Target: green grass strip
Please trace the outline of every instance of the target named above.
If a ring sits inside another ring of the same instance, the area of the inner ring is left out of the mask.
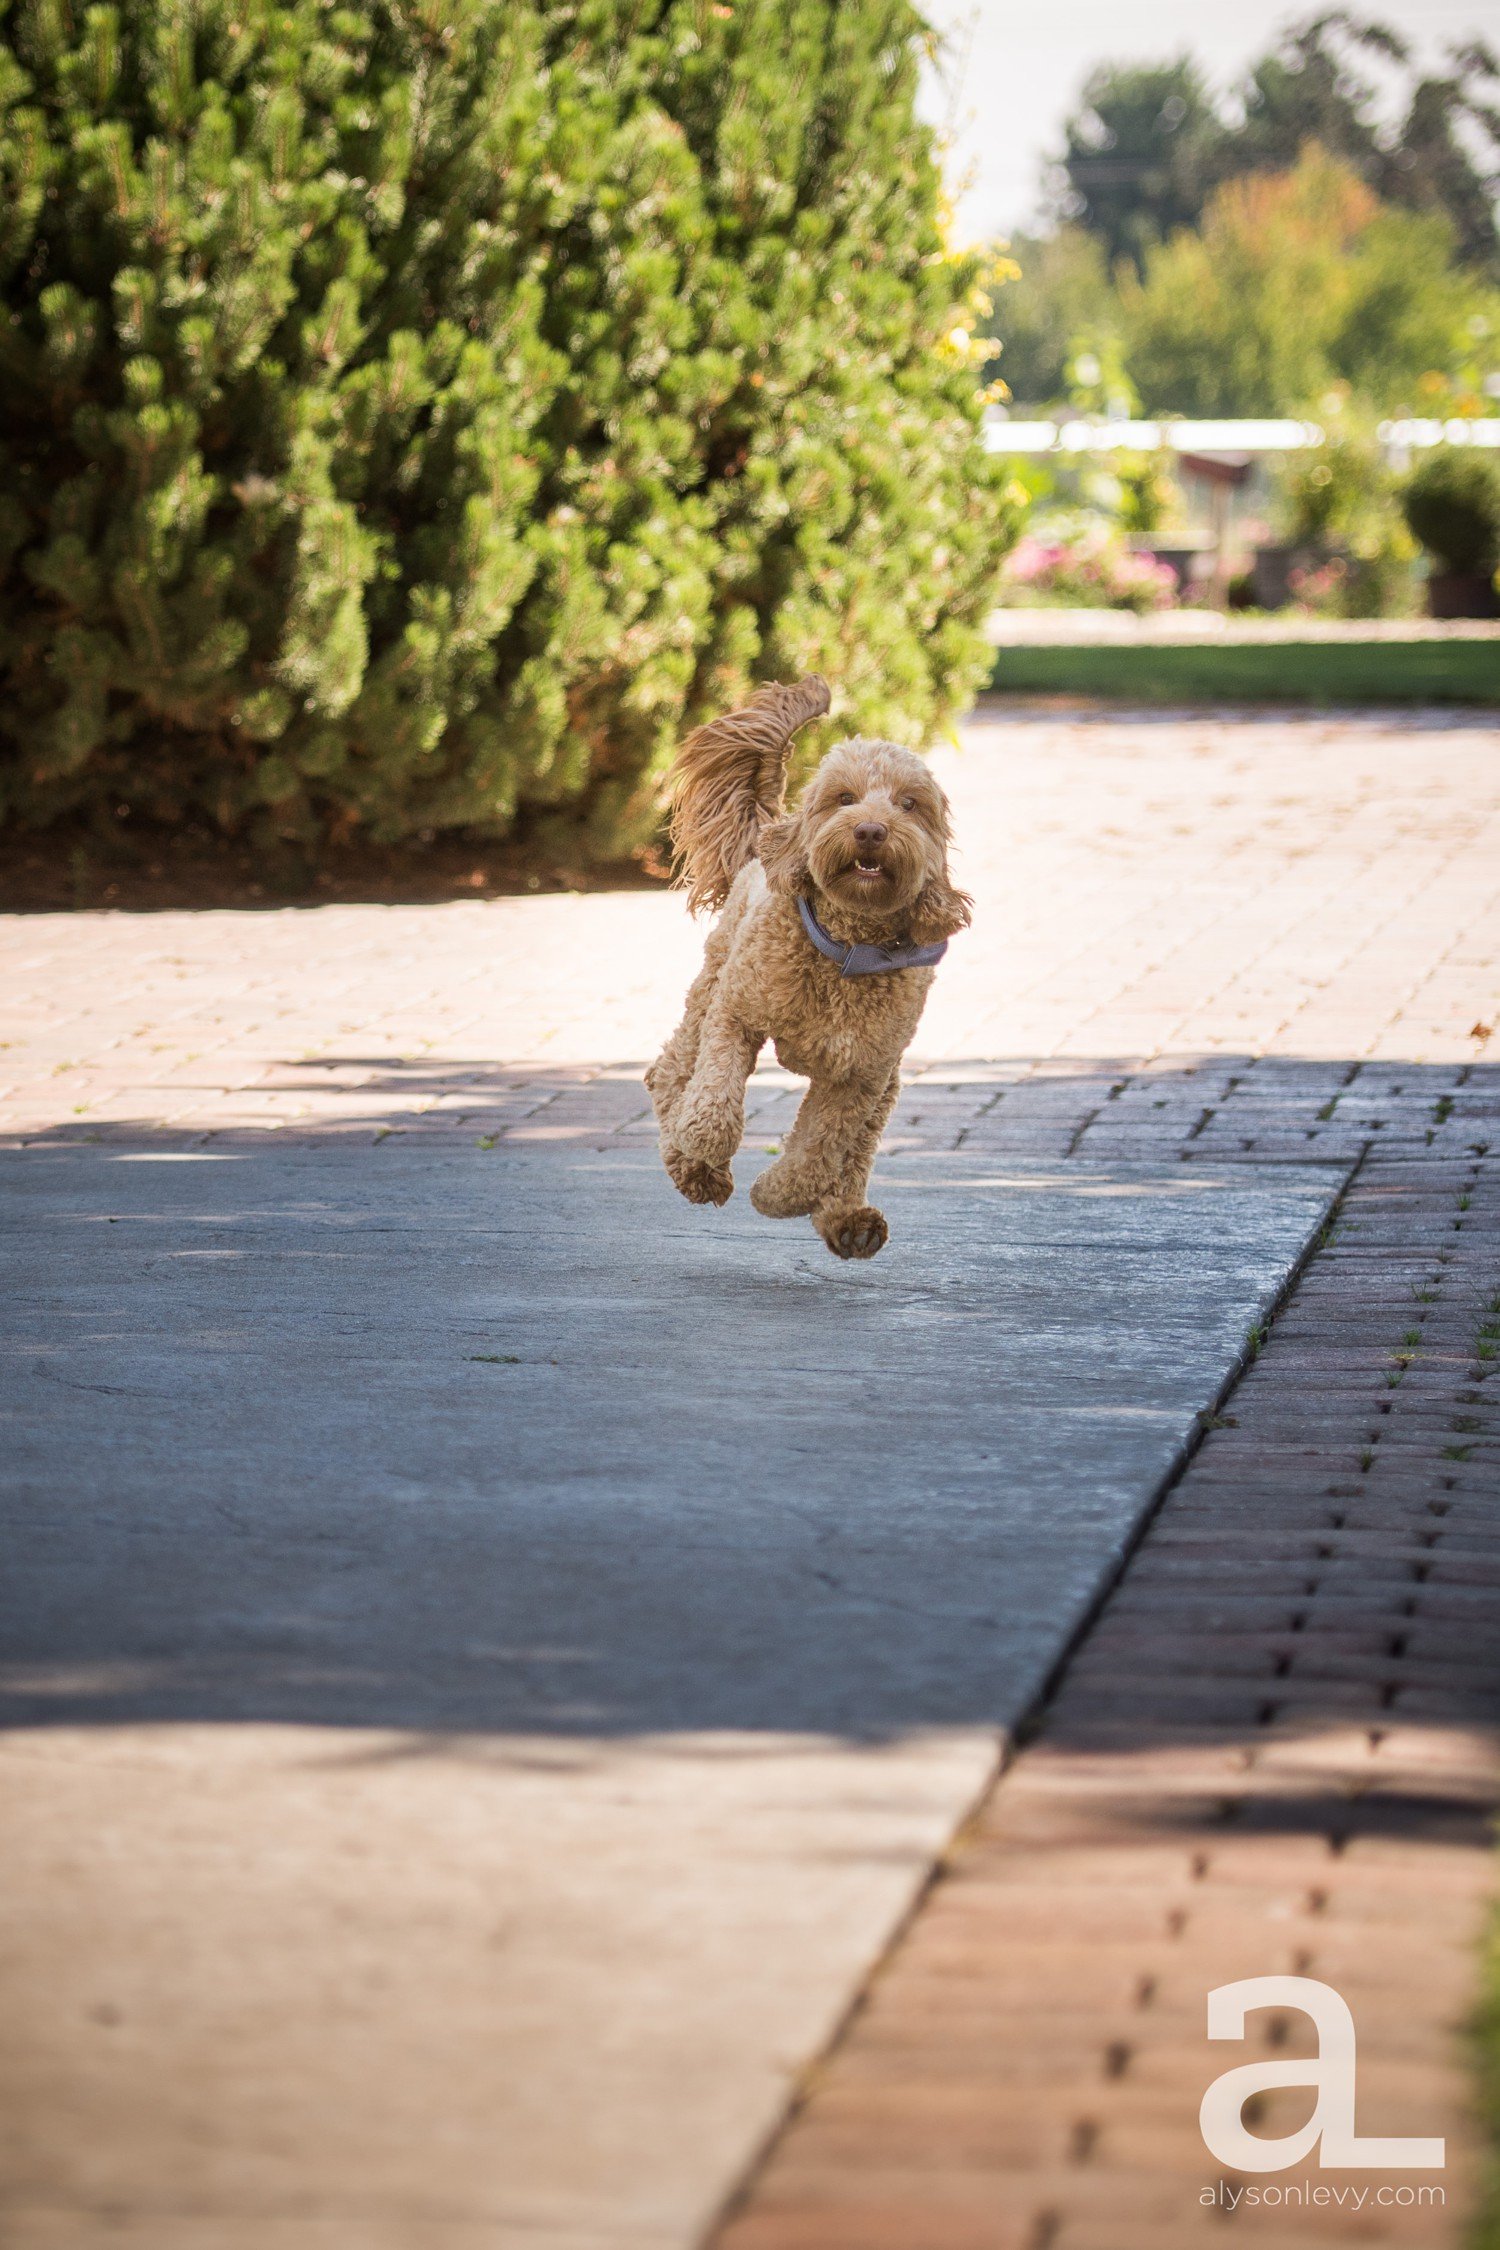
[[[1475,2020],[1479,2108],[1488,2143],[1488,2154],[1480,2189],[1479,2206],[1468,2240],[1471,2250],[1500,2250],[1500,1908],[1492,1911],[1484,1952],[1481,1997]]]
[[[1318,643],[1291,641],[1217,646],[1005,647],[998,649],[990,688],[1007,694],[1095,696],[1149,702],[1293,701],[1320,704],[1396,703],[1500,705],[1500,641]]]

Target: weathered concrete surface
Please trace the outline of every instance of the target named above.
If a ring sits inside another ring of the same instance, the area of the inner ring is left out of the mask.
[[[0,2087],[6,2148],[0,2234],[9,2250],[222,2250],[675,2249],[689,2242],[774,2123],[799,2065],[830,2036],[840,2008],[986,1776],[991,1746],[974,1731],[862,1753],[811,1738],[690,1736],[607,1741],[254,1724],[76,1729],[8,1737],[0,1764],[8,1827]]]
[[[245,1148],[192,1160],[144,1141],[134,1149],[40,1147],[4,1158],[6,1302],[17,1310],[6,1380],[8,1796],[13,1837],[0,2068],[7,2240],[26,2250],[125,2241],[173,2250],[688,2245],[750,2157],[993,1764],[1001,1731],[1028,1702],[1340,1181],[1336,1168],[1017,1171],[934,1151],[885,1163],[894,1248],[869,1267],[838,1266],[806,1229],[681,1206],[645,1150],[486,1154],[452,1146]]]
[[[585,1734],[767,1729],[875,1737],[927,1725],[1004,1723],[1023,1705],[1324,1205],[1330,1171],[1012,1174],[959,1154],[888,1159],[882,1174],[897,1245],[868,1266],[833,1261],[807,1226],[766,1223],[741,1199],[721,1216],[680,1203],[648,1150],[527,1157],[390,1150],[182,1158],[34,1151],[6,1160],[9,1256],[27,1269],[8,1480],[33,1496],[9,1554],[10,1653],[40,1670],[5,1699],[15,1719],[246,1719]]]

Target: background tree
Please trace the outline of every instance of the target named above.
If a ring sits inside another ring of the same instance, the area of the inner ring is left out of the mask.
[[[1221,124],[1220,148],[1233,173],[1286,170],[1296,162],[1304,146],[1313,141],[1380,193],[1389,155],[1378,119],[1379,84],[1370,75],[1369,64],[1378,60],[1397,76],[1410,65],[1408,43],[1387,27],[1335,9],[1285,31],[1267,55],[1254,64],[1231,98],[1230,116]]]
[[[1399,138],[1387,154],[1380,181],[1386,195],[1417,210],[1438,210],[1451,222],[1464,260],[1500,280],[1500,226],[1497,222],[1496,193],[1500,162],[1500,69],[1493,49],[1477,41],[1452,50],[1452,71],[1424,77],[1414,88]],[[1475,160],[1474,148],[1486,151],[1487,161]]]
[[[1452,229],[1445,217],[1385,207],[1353,172],[1311,147],[1292,171],[1225,183],[1208,205],[1201,224],[1148,251],[1140,278],[1125,263],[1111,276],[1095,239],[1076,227],[1015,245],[1021,276],[999,294],[990,325],[1002,344],[1001,371],[1018,405],[1112,412],[1111,397],[1134,395],[1151,414],[1318,414],[1324,392],[1345,383],[1376,413],[1480,411],[1484,384],[1500,364],[1500,293],[1455,261]],[[1109,382],[1081,385],[1077,368],[1090,358],[1114,373]]]
[[[1125,258],[1139,266],[1150,246],[1178,228],[1195,224],[1211,189],[1222,176],[1224,127],[1198,65],[1186,58],[1165,65],[1100,67],[1085,82],[1081,106],[1065,125],[1066,146],[1053,184],[1054,216],[1075,223],[1100,244],[1107,266]]]
[[[1067,370],[1076,352],[1118,335],[1121,325],[1119,298],[1101,242],[1080,226],[1064,226],[1049,234],[1015,236],[1008,247],[1018,272],[997,294],[986,326],[1004,344],[996,368],[1016,403],[1037,405],[1062,399],[1068,392]]]
[[[575,849],[624,850],[655,826],[661,769],[681,728],[761,677],[825,669],[853,723],[918,740],[944,721],[988,661],[978,627],[1009,532],[1002,471],[978,447],[977,260],[947,253],[931,139],[914,117],[919,18],[904,0],[347,0],[130,0],[87,7],[22,0],[0,22],[0,814],[202,811],[290,836],[508,825],[522,811],[564,821]]]
[[[1055,218],[1080,225],[1100,242],[1110,263],[1126,257],[1140,270],[1149,245],[1199,223],[1211,195],[1230,177],[1292,168],[1305,144],[1313,141],[1350,167],[1383,200],[1448,217],[1461,259],[1500,279],[1500,235],[1496,222],[1496,191],[1500,165],[1500,65],[1486,44],[1471,41],[1451,48],[1448,69],[1422,75],[1415,69],[1408,44],[1388,27],[1337,8],[1288,29],[1221,102],[1212,95],[1195,62],[1104,66],[1088,78],[1079,109],[1065,126],[1065,147],[1050,190]]]
[[[1206,415],[1314,412],[1326,391],[1346,383],[1376,412],[1418,405],[1434,383],[1440,395],[1461,379],[1475,350],[1476,328],[1500,340],[1500,299],[1452,261],[1453,236],[1446,218],[1385,207],[1352,169],[1311,145],[1293,170],[1227,182],[1209,202],[1200,231],[1184,230],[1148,255],[1144,279],[1122,281],[1119,313],[1128,367],[1149,409]]]

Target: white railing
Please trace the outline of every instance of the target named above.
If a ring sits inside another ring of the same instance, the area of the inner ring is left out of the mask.
[[[1385,421],[1378,426],[1377,435],[1387,447],[1410,449],[1430,448],[1442,443],[1500,448],[1500,415],[1479,418],[1455,418],[1444,421],[1432,419],[1404,419]]]
[[[1059,420],[1010,420],[995,412],[986,417],[983,436],[987,451],[999,454],[1029,454],[1171,450],[1181,453],[1260,455],[1312,448],[1324,443],[1325,432],[1315,423],[1291,419],[1111,420],[1077,417]],[[1376,435],[1389,450],[1411,451],[1443,444],[1500,447],[1500,415],[1476,418],[1390,420],[1380,424]]]
[[[1151,420],[1107,420],[1079,417],[1062,420],[1011,421],[997,414],[986,417],[984,433],[986,449],[994,453],[1103,452],[1122,450],[1153,451],[1166,447],[1181,453],[1235,452],[1249,454],[1298,450],[1322,444],[1325,432],[1315,423],[1291,419]]]

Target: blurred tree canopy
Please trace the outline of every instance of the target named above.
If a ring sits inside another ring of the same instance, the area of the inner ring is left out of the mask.
[[[1460,259],[1500,280],[1500,231],[1496,224],[1495,187],[1500,164],[1500,61],[1481,41],[1453,46],[1447,69],[1423,74],[1414,66],[1409,45],[1389,28],[1341,9],[1324,12],[1285,32],[1224,101],[1217,100],[1190,58],[1155,66],[1103,65],[1086,81],[1080,106],[1065,127],[1065,146],[1052,183],[1054,218],[1076,224],[1100,242],[1109,265],[1125,257],[1140,270],[1152,245],[1199,223],[1212,195],[1225,181],[1253,171],[1289,170],[1307,142],[1315,142],[1353,170],[1383,201],[1447,217]]]
[[[1449,220],[1383,204],[1351,169],[1310,143],[1293,169],[1227,181],[1210,199],[1199,224],[1147,249],[1140,274],[1124,260],[1111,275],[1098,241],[1076,226],[1014,243],[1021,276],[1001,293],[991,325],[1003,342],[1001,373],[1016,399],[1033,405],[1066,400],[1085,409],[1105,403],[1082,396],[1075,372],[1083,352],[1126,371],[1125,391],[1149,412],[1212,415],[1315,413],[1330,386],[1345,385],[1375,413],[1479,410],[1482,383],[1500,362],[1500,292],[1457,262]]]
[[[1108,66],[1088,80],[1053,187],[1054,224],[1011,244],[1021,277],[1002,291],[990,326],[1004,346],[998,371],[1018,402],[1090,405],[1075,377],[1081,357],[1122,371],[1116,387],[1154,413],[1222,415],[1316,412],[1330,386],[1341,386],[1373,413],[1478,411],[1485,381],[1500,371],[1500,249],[1487,151],[1500,153],[1500,113],[1484,97],[1497,80],[1495,60],[1478,45],[1455,51],[1450,72],[1416,78],[1404,43],[1382,27],[1336,11],[1289,31],[1222,103],[1190,57],[1163,66]],[[1401,98],[1383,112],[1365,62],[1396,76]]]
[[[1105,271],[1123,258],[1141,264],[1153,243],[1197,222],[1209,194],[1225,175],[1222,168],[1225,127],[1198,66],[1187,58],[1161,66],[1101,66],[1085,83],[1081,108],[1066,122],[1066,148],[1053,187],[1054,217],[1071,222],[1098,247]]]
[[[1198,230],[1183,230],[1147,255],[1144,278],[1122,271],[1119,294],[1125,357],[1141,395],[1156,408],[1206,415],[1285,412],[1315,407],[1326,392],[1343,383],[1377,413],[1421,403],[1430,376],[1458,382],[1484,339],[1500,348],[1500,300],[1453,261],[1453,232],[1446,217],[1384,206],[1351,168],[1310,143],[1293,170],[1230,180],[1211,197]]]
[[[1064,399],[1071,391],[1067,373],[1074,355],[1108,337],[1119,338],[1123,325],[1118,293],[1102,246],[1096,237],[1077,226],[1064,226],[1051,233],[1015,235],[1008,246],[1019,273],[998,294],[987,326],[1003,345],[998,365],[1003,382],[1016,401],[1037,406]]]
[[[989,661],[978,627],[1012,529],[1004,469],[981,452],[980,259],[949,253],[931,141],[913,108],[922,23],[908,0],[22,0],[10,0],[0,28],[0,817],[193,813],[287,837],[504,827],[525,810],[566,824],[575,850],[618,853],[653,831],[664,764],[681,729],[762,679],[824,669],[852,723],[913,740],[943,724]]]

